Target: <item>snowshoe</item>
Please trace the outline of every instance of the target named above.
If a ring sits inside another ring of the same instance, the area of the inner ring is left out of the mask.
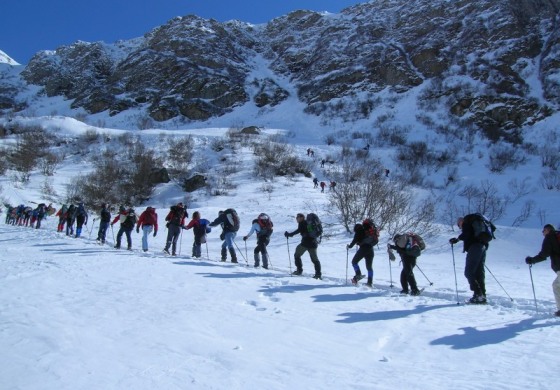
[[[364,275],[355,275],[351,280],[352,284],[356,285],[357,284],[359,280],[363,279],[366,276]]]

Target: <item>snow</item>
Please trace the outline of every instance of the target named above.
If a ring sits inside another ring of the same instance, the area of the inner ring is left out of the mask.
[[[310,178],[275,179],[270,193],[262,194],[262,183],[251,176],[252,151],[242,148],[236,158],[241,168],[235,177],[238,186],[225,198],[197,194],[188,211],[200,210],[202,217],[212,220],[226,207],[236,207],[242,223],[236,240],[240,265],[219,262],[219,229],[214,228],[200,260],[191,258],[192,232],[186,230],[181,237],[179,257],[168,257],[161,253],[167,234],[163,220],[170,205],[185,196],[174,183],[160,187],[149,204],[135,205],[138,213],[151,204],[157,208],[160,227],[158,235],[149,239],[150,252],[141,252],[141,235],[133,233],[133,251],[113,249],[115,230],[108,233],[108,246],[95,243],[97,228],[94,210],[82,238],[75,239],[56,232],[56,218],[50,216],[39,230],[0,223],[0,389],[8,389],[344,389],[488,389],[555,389],[560,319],[551,315],[556,309],[550,285],[554,277],[547,260],[532,267],[538,313],[535,306],[529,269],[523,259],[538,252],[542,238],[540,225],[517,229],[498,224],[497,239],[491,243],[487,261],[488,306],[463,305],[471,295],[463,275],[464,255],[456,245],[453,253],[447,240],[458,233],[443,225],[441,235],[429,240],[415,272],[419,286],[426,288],[420,297],[400,296],[400,264],[390,262],[384,249],[389,238],[384,235],[375,251],[373,290],[346,282],[353,274],[346,246],[352,239],[326,208],[327,196],[314,189]],[[304,276],[290,276],[298,236],[286,241],[282,232],[296,230],[295,213],[316,211],[326,224],[328,236],[318,248],[324,280],[312,280],[313,269],[308,254],[303,256]],[[260,211],[270,214],[276,228],[269,247],[272,269],[252,268],[253,235],[246,243],[241,240]],[[34,174],[29,185],[18,188],[2,177],[3,196],[15,203],[43,200],[39,188],[43,180]],[[73,119],[55,117],[30,119],[75,136],[90,128]],[[329,151],[316,133],[309,133],[290,139],[301,154],[310,146],[321,155]],[[83,171],[83,165],[72,165],[70,157],[57,172],[57,186]],[[224,135],[225,128],[174,131],[178,135],[208,137]],[[141,136],[154,137],[164,130],[141,131]],[[119,133],[119,129],[104,129],[100,132]],[[325,173],[316,167],[317,176]]]

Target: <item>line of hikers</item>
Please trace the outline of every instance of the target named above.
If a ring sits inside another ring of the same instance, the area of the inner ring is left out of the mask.
[[[202,244],[206,243],[212,227],[220,226],[222,230],[219,238],[223,241],[221,249],[221,261],[225,262],[229,253],[232,263],[238,263],[234,240],[241,225],[236,209],[230,208],[220,211],[215,221],[203,220],[199,211],[195,211],[190,222],[185,224],[188,213],[182,202],[171,207],[165,218],[168,234],[163,252],[175,256],[177,252],[177,243],[183,230],[193,230],[192,258],[202,258]],[[468,302],[474,304],[487,304],[485,278],[485,268],[486,254],[496,229],[492,222],[478,212],[458,218],[457,225],[461,231],[460,235],[449,240],[453,253],[453,245],[463,240],[463,250],[466,254],[464,274],[474,295]],[[158,235],[158,217],[154,207],[147,207],[138,219],[133,208],[120,207],[119,212],[112,221],[108,205],[103,203],[99,215],[98,242],[104,245],[108,228],[119,222],[120,226],[115,241],[115,248],[120,249],[123,235],[127,238],[127,249],[132,249],[131,233],[135,227],[138,234],[142,230],[142,250],[147,252],[149,234]],[[289,238],[299,234],[302,240],[294,251],[295,270],[290,274],[302,276],[303,270],[302,256],[308,252],[315,271],[313,278],[322,279],[321,265],[317,252],[323,232],[322,222],[315,213],[303,214],[299,212],[296,216],[297,229],[291,232],[284,231],[289,252]],[[400,279],[402,294],[421,295],[413,272],[418,258],[426,247],[424,240],[417,233],[397,233],[387,247],[390,260],[395,260],[393,249],[399,254],[402,264]],[[366,276],[362,274],[359,263],[364,258],[367,272],[366,286],[372,287],[374,248],[379,242],[379,229],[369,217],[355,225],[353,240],[346,246],[347,252],[355,246],[359,246],[351,261],[355,274],[350,281],[355,285]],[[541,250],[535,257],[527,256],[525,262],[531,266],[550,257],[551,265],[556,277],[552,285],[558,311],[554,314],[560,317],[560,234],[550,223],[543,227],[544,237]],[[258,241],[254,249],[254,267],[258,267],[269,268],[270,260],[267,249],[274,226],[269,214],[261,213],[252,221],[250,231],[243,238],[244,242],[255,232]],[[63,232],[66,223],[66,235],[74,235],[74,221],[76,225],[75,237],[80,237],[83,227],[88,221],[88,214],[83,203],[79,202],[77,206],[64,204],[56,214],[59,218],[57,232]],[[56,210],[42,203],[36,207],[36,219],[32,221],[33,213],[28,217],[30,208],[23,205],[16,207],[7,206],[6,223],[22,226],[40,227],[40,221]]]

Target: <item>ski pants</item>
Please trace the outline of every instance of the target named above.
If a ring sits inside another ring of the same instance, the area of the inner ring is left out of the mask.
[[[175,255],[176,253],[177,242],[179,238],[182,231],[182,227],[177,225],[169,224],[168,229],[167,241],[166,242],[165,250],[169,250],[170,245],[172,249],[172,254]]]
[[[486,249],[486,245],[476,242],[471,244],[467,252],[464,275],[467,279],[469,283],[470,289],[476,295],[486,295],[485,280],[485,271]]]
[[[260,263],[260,258],[259,254],[262,254],[262,262],[264,267],[268,269],[268,259],[267,244],[268,246],[270,240],[269,237],[258,237],[257,240],[257,245],[254,250],[254,267],[258,267]]]
[[[352,266],[356,274],[357,275],[361,275],[361,270],[359,266],[359,262],[361,259],[365,259],[366,267],[368,274],[368,283],[372,283],[373,274],[373,270],[372,265],[374,256],[374,252],[372,247],[368,245],[361,245],[353,257],[352,262]]]
[[[101,241],[101,243],[105,243],[107,229],[108,229],[110,223],[101,221],[99,227],[97,240]]]
[[[413,293],[418,290],[417,283],[414,276],[413,269],[416,265],[417,258],[410,256],[401,256],[401,260],[402,262],[403,268],[400,275],[400,279],[401,285],[403,290],[408,291],[410,285],[410,289]]]
[[[296,248],[294,255],[295,265],[298,270],[303,270],[303,266],[301,257],[305,252],[309,252],[310,257],[315,269],[316,274],[321,274],[321,265],[317,255],[317,248],[310,248],[306,247],[302,244],[299,244]]]
[[[116,237],[116,247],[119,248],[121,247],[121,243],[122,235],[124,234],[126,235],[127,243],[127,248],[131,250],[132,244],[131,233],[133,229],[132,227],[124,227],[121,225]]]

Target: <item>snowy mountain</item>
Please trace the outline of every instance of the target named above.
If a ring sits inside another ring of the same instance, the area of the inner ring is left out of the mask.
[[[20,64],[18,63],[10,57],[7,54],[0,50],[0,64],[6,64],[15,66]]]
[[[427,121],[435,110],[447,113],[446,122],[460,121],[481,130],[492,140],[504,138],[517,143],[521,130],[548,117],[558,109],[558,27],[555,21],[560,5],[559,0],[480,0],[476,1],[420,0],[372,1],[351,7],[336,15],[298,11],[257,26],[235,21],[223,23],[192,16],[176,18],[136,39],[112,44],[79,42],[53,51],[37,53],[21,73],[21,77],[32,86],[25,97],[21,92],[2,95],[20,109],[24,101],[30,111],[37,111],[42,94],[54,99],[61,97],[68,101],[65,111],[86,115],[94,123],[95,114],[103,112],[111,116],[114,125],[136,115],[139,128],[151,122],[167,127],[218,118],[250,106],[261,114],[273,112],[290,98],[301,102],[302,112],[318,117],[325,123],[366,123],[371,126],[397,103],[414,94],[410,108]]]

